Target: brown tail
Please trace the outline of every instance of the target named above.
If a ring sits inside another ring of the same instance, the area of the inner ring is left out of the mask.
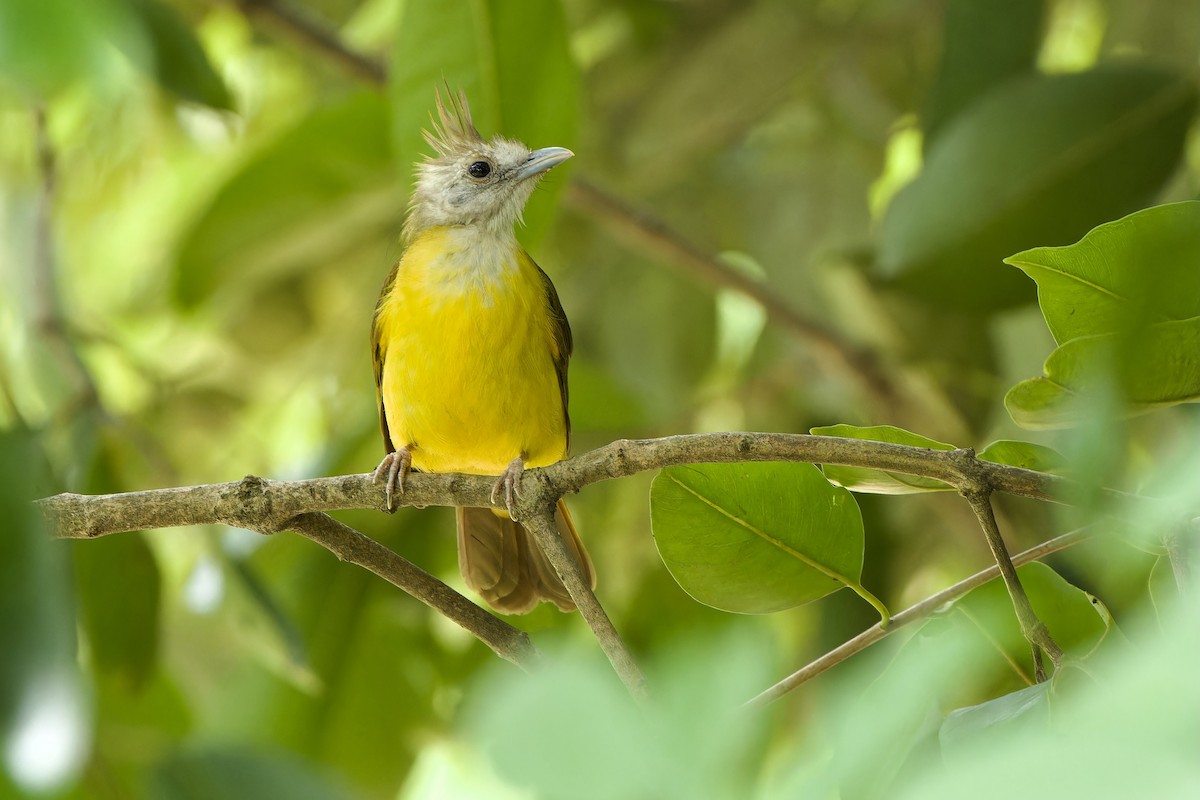
[[[457,508],[457,520],[459,565],[466,583],[483,597],[492,608],[506,614],[523,614],[532,610],[543,600],[552,602],[565,612],[575,611],[575,605],[556,571],[523,526],[508,517],[485,508]],[[565,504],[560,499],[555,516],[559,531],[568,549],[580,564],[591,585],[595,587],[595,572],[590,559],[576,531]]]

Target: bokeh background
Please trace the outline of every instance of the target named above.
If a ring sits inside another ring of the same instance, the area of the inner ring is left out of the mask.
[[[100,493],[233,480],[249,473],[280,479],[367,472],[381,457],[367,336],[377,290],[396,257],[410,176],[439,81],[467,90],[480,130],[573,149],[578,157],[549,176],[530,207],[520,239],[555,282],[576,336],[570,378],[575,453],[618,439],[733,429],[803,432],[828,423],[895,424],[962,447],[1022,437],[1101,464],[1115,483],[1136,490],[1139,468],[1196,440],[1194,405],[1133,422],[1107,451],[1067,431],[1020,431],[1002,406],[1005,389],[1039,372],[1054,344],[1037,308],[1034,283],[1000,259],[1028,247],[1071,243],[1092,227],[1154,203],[1198,196],[1200,140],[1194,130],[1200,3],[1193,0],[688,0],[455,0],[242,0],[0,0],[0,409],[4,521],[0,553],[0,680],[6,725],[5,791],[72,797],[504,797],[463,730],[482,718],[517,740],[546,720],[502,704],[472,717],[474,697],[502,693],[490,651],[394,588],[290,533],[267,538],[222,527],[129,533],[71,545],[47,542],[27,499],[63,491]],[[649,474],[592,486],[569,502],[598,567],[600,598],[635,650],[648,659],[751,662],[756,680],[779,677],[873,623],[874,611],[849,591],[770,617],[730,616],[689,599],[659,561],[649,526]],[[860,499],[868,531],[864,585],[897,609],[988,564],[987,550],[968,508],[952,495]],[[404,509],[391,517],[370,510],[336,515],[459,588],[451,510]],[[1102,598],[1119,620],[1144,614],[1155,553],[1082,547],[1054,562],[1062,574]],[[748,776],[778,765],[822,724],[823,678],[781,703],[737,763]],[[580,619],[545,608],[516,621],[542,645],[590,664],[596,648]],[[1069,521],[1034,503],[1002,502],[1004,527],[1016,551],[1063,530]]]

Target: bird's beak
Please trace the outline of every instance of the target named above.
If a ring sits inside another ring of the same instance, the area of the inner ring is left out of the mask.
[[[548,147],[531,152],[526,162],[517,169],[514,176],[518,181],[542,174],[553,167],[566,161],[574,156],[573,152],[565,148],[559,147]]]

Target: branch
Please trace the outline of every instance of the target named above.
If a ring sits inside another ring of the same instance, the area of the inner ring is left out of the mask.
[[[1058,476],[978,460],[970,450],[944,451],[872,441],[800,434],[723,432],[638,440],[620,440],[550,466],[525,470],[516,509],[528,518],[550,502],[593,483],[680,464],[775,461],[832,464],[881,469],[943,480],[956,488],[969,489],[984,481],[992,490],[1060,503],[1074,484]],[[283,482],[249,476],[236,482],[103,495],[63,494],[37,501],[57,538],[92,538],[119,532],[185,525],[218,523],[260,530],[264,525],[276,530],[289,518],[305,512],[372,508],[386,510],[383,486],[372,482],[371,473]],[[502,508],[490,500],[494,478],[476,475],[412,473],[399,503],[414,506],[470,506]],[[1113,496],[1152,502],[1134,495],[1110,492]]]
[[[373,539],[323,513],[311,512],[298,515],[284,522],[282,529],[291,530],[319,544],[334,553],[340,560],[361,566],[391,583],[470,632],[501,657],[523,668],[530,668],[540,656],[527,634],[486,611],[452,588]]]
[[[762,283],[732,268],[718,258],[703,250],[648,212],[634,207],[617,196],[582,178],[577,178],[567,187],[566,202],[587,218],[598,220],[633,249],[653,255],[714,286],[732,289],[754,300],[774,322],[811,345],[855,378],[864,382],[869,395],[888,401],[898,397],[897,389],[875,355],[866,349],[855,346],[833,331],[805,316]]]
[[[351,49],[342,42],[335,32],[288,5],[277,0],[236,0],[245,12],[274,23],[286,33],[303,44],[313,48],[332,60],[340,67],[357,78],[378,86],[386,85],[387,77],[386,67],[375,60]]]
[[[522,517],[521,521],[558,573],[571,597],[616,671],[633,697],[639,700],[647,700],[648,692],[646,678],[594,593],[578,562],[571,556],[561,538],[554,520],[554,503],[531,517]]]
[[[54,235],[53,215],[58,179],[57,159],[49,134],[45,110],[40,107],[35,110],[35,125],[37,160],[42,184],[37,206],[35,237],[32,264],[34,292],[34,326],[38,333],[50,346],[64,372],[69,375],[78,388],[75,412],[80,407],[99,406],[99,396],[94,379],[75,348],[62,309],[57,275],[58,267]]]
[[[937,593],[892,616],[890,624],[885,628],[879,622],[833,650],[828,652],[744,703],[748,707],[760,707],[772,702],[886,637],[905,625],[927,618],[947,604],[1000,576],[1000,567],[994,565]],[[1095,535],[1090,529],[1082,528],[1062,535],[1020,553],[1012,559],[1015,564],[1023,565],[1087,540]]]
[[[959,461],[965,482],[957,486],[975,514],[984,532],[987,542],[1003,578],[1022,631],[1032,648],[1036,679],[1040,683],[1047,679],[1042,659],[1042,651],[1049,655],[1056,668],[1061,664],[1063,652],[1051,636],[1046,626],[1037,615],[1021,583],[998,526],[991,501],[992,485],[978,469],[979,461],[971,450],[956,450],[953,457]]]

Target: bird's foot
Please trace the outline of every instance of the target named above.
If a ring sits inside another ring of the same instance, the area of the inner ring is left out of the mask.
[[[498,494],[502,491],[508,513],[511,519],[516,520],[515,509],[515,500],[521,496],[520,487],[521,477],[525,466],[524,457],[516,457],[506,468],[493,487],[490,498],[492,503],[496,503]]]
[[[405,482],[412,466],[412,455],[406,446],[395,451],[388,453],[380,463],[373,474],[373,482],[376,483],[386,476],[386,503],[387,509],[390,513],[395,510],[395,500],[405,492]]]

